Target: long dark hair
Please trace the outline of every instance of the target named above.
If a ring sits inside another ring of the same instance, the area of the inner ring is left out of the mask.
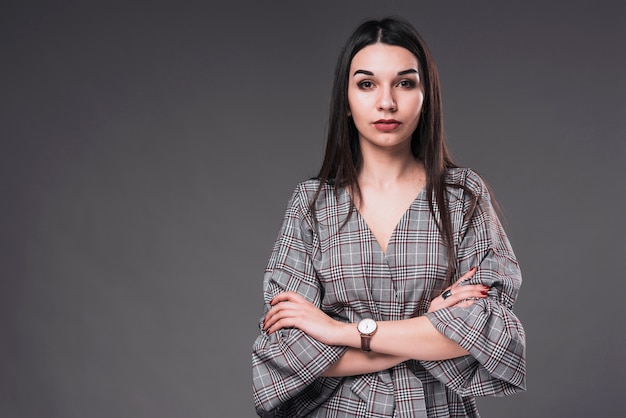
[[[445,140],[443,126],[442,104],[438,72],[433,58],[425,42],[415,28],[405,20],[398,18],[387,18],[380,20],[370,20],[359,25],[347,41],[338,58],[336,66],[330,106],[327,140],[323,164],[316,178],[320,181],[319,189],[311,203],[311,209],[314,213],[315,202],[325,184],[334,184],[337,188],[344,187],[348,189],[353,197],[361,198],[358,176],[362,161],[358,132],[349,112],[348,95],[349,70],[353,57],[364,47],[377,43],[403,47],[412,53],[418,59],[424,91],[424,99],[419,123],[412,136],[411,149],[414,157],[422,161],[425,167],[427,177],[426,192],[431,213],[439,215],[438,227],[449,253],[447,277],[449,281],[454,274],[454,248],[452,227],[447,202],[445,177],[448,169],[456,167],[448,150]],[[355,209],[352,203],[351,212]]]

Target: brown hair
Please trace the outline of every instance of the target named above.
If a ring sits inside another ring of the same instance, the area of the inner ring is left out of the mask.
[[[414,156],[423,162],[427,176],[426,191],[431,212],[439,218],[438,227],[449,253],[447,279],[450,280],[454,274],[455,257],[452,228],[446,193],[446,186],[463,187],[458,185],[448,185],[445,180],[447,169],[456,167],[448,150],[444,136],[441,94],[438,72],[433,58],[425,42],[415,28],[403,19],[395,18],[387,18],[380,20],[370,20],[359,25],[347,41],[338,58],[332,90],[327,138],[324,160],[316,178],[321,182],[311,204],[311,210],[314,214],[314,205],[324,184],[333,184],[337,187],[344,187],[360,200],[360,191],[358,183],[358,175],[362,161],[358,132],[353,121],[349,116],[349,107],[347,95],[350,65],[353,58],[360,50],[369,45],[380,43],[403,47],[415,55],[419,62],[424,90],[424,100],[418,125],[412,136],[411,149]],[[350,213],[355,209],[353,203]]]

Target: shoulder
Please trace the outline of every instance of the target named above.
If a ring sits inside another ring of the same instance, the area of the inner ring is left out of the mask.
[[[320,185],[320,181],[316,179],[308,179],[300,182],[296,185],[294,193],[301,194],[305,196],[314,195],[317,191]]]
[[[462,167],[455,167],[447,170],[446,177],[446,182],[450,187],[470,193],[476,197],[484,196],[489,194],[488,186],[485,181],[477,172],[470,168]]]
[[[346,189],[342,187],[338,187],[331,183],[322,183],[316,179],[310,179],[297,184],[290,205],[297,208],[301,215],[309,219],[312,225],[319,225],[321,223],[328,226],[341,224],[351,212],[352,202],[349,194]]]
[[[294,189],[292,199],[305,204],[305,206],[309,206],[312,200],[315,196],[319,189],[321,193],[325,193],[326,189],[330,189],[332,186],[328,185],[324,185],[320,188],[320,181],[316,179],[308,179],[297,184]]]
[[[291,198],[290,205],[298,207],[305,212],[309,212],[312,203],[315,198],[315,208],[318,209],[325,207],[336,201],[337,188],[333,184],[327,183],[321,184],[319,180],[315,179],[309,179],[299,183],[296,185]]]

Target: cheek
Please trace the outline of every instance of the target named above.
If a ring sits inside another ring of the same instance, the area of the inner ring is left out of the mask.
[[[424,99],[423,95],[419,95],[421,96],[416,97],[414,102],[413,107],[415,110],[415,116],[419,118],[420,115],[423,107]]]
[[[363,117],[364,111],[364,105],[363,101],[353,95],[349,95],[348,97],[349,115],[353,117],[355,123],[358,124],[359,120]]]
[[[358,102],[355,97],[354,93],[352,93],[349,89],[348,94],[348,106],[350,114],[358,113]]]
[[[421,116],[423,104],[423,98],[419,98],[415,99],[411,104],[411,109],[413,109],[411,116],[410,114],[410,119],[412,119],[411,128],[412,129],[416,129],[419,124],[419,123]]]

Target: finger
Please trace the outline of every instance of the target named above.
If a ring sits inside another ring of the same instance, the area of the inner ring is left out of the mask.
[[[460,299],[471,298],[483,298],[488,296],[488,290],[481,285],[477,285],[475,286],[462,286],[455,289],[454,293],[456,297]]]
[[[295,319],[291,317],[286,317],[288,318],[283,318],[280,320],[274,323],[270,326],[266,330],[268,334],[271,334],[281,329],[288,328],[294,328],[296,323]]]
[[[280,312],[285,310],[294,308],[296,306],[303,306],[290,299],[283,296],[277,300],[272,300],[270,308],[266,314],[266,319],[268,319]]]
[[[314,314],[317,309],[311,304],[307,302],[304,298],[297,294],[293,294],[294,298],[290,297],[286,300],[282,300],[279,302],[274,303],[266,314],[264,319],[264,323],[272,323],[287,316],[305,316]],[[302,303],[299,303],[291,299],[301,299]]]
[[[276,312],[270,319],[266,327],[270,334],[281,329],[291,327],[301,329],[307,318],[307,312],[300,309],[284,308]]]
[[[459,302],[454,306],[465,308],[469,307],[478,301],[480,299],[471,298],[469,299],[465,299]]]
[[[302,297],[302,296],[295,292],[289,291],[288,292],[284,292],[280,293],[271,300],[269,304],[274,305],[280,302],[288,301],[297,302],[302,302],[306,300]]]
[[[481,285],[472,285],[470,286],[460,286],[443,292],[441,296],[443,300],[443,307],[448,307],[457,305],[460,302],[466,299],[479,299],[486,298],[489,292]]]
[[[264,318],[264,329],[268,328],[268,324],[273,323],[272,318],[274,317],[283,310],[287,308],[288,304],[287,301],[283,301],[286,303],[276,303],[269,309]]]
[[[284,322],[285,319],[292,318],[297,318],[299,310],[292,309],[282,306],[286,304],[281,304],[281,307],[272,308],[271,312],[267,314],[264,323],[264,329],[267,330],[271,329],[272,327],[276,328],[277,324]],[[281,329],[280,325],[277,329]]]
[[[458,279],[452,286],[452,287],[456,287],[460,285],[462,282],[470,278],[474,275],[477,270],[477,267],[473,267],[469,270]]]

